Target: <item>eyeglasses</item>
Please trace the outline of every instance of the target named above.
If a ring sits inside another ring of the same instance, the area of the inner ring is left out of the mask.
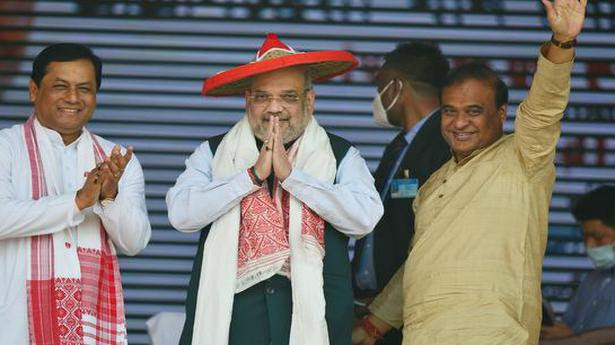
[[[254,105],[261,107],[265,107],[270,105],[274,98],[277,98],[283,106],[293,106],[299,103],[306,91],[310,90],[308,89],[303,90],[303,94],[299,94],[295,92],[286,92],[276,97],[269,93],[265,92],[257,91],[250,95],[249,97]]]

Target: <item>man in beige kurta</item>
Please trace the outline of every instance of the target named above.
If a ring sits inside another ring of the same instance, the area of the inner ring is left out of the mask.
[[[506,100],[501,91],[507,88],[488,67],[466,66],[452,72],[442,92],[442,131],[455,156],[433,174],[421,188],[413,206],[416,214],[415,231],[409,258],[383,291],[369,306],[370,314],[353,333],[353,344],[372,344],[387,329],[403,327],[404,345],[479,345],[538,344],[541,320],[541,267],[547,239],[548,210],[555,177],[554,161],[556,144],[560,134],[560,122],[568,101],[573,54],[574,39],[580,31],[583,22],[585,1],[565,0],[545,4],[554,39],[541,47],[535,77],[527,97],[517,110],[514,134],[503,135],[502,126],[506,118]]]

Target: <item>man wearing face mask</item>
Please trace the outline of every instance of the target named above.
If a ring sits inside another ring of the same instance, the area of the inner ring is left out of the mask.
[[[593,262],[595,269],[586,276],[578,288],[561,321],[552,326],[543,327],[541,332],[542,344],[547,345],[582,344],[586,345],[603,344],[605,340],[613,341],[615,337],[615,192],[615,186],[602,186],[584,195],[576,204],[572,211],[575,218],[581,225],[588,256]]]
[[[400,133],[387,145],[375,174],[375,185],[383,201],[385,212],[373,233],[357,242],[353,262],[355,297],[363,299],[372,297],[379,293],[406,259],[414,225],[414,214],[410,206],[418,189],[434,171],[450,158],[450,150],[443,138],[440,129],[439,92],[449,68],[449,64],[437,45],[418,42],[401,43],[392,51],[385,55],[383,64],[376,75],[377,93],[373,102],[373,111],[374,121],[381,126],[402,128]],[[399,344],[401,340],[401,333],[395,330],[382,340],[380,344]]]

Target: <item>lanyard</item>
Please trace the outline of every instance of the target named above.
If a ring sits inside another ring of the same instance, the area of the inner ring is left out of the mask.
[[[380,194],[381,200],[383,201],[385,200],[391,185],[394,178],[395,174],[399,168],[404,157],[411,143],[407,143],[403,149],[401,151],[393,167],[390,172],[383,189],[382,190]]]

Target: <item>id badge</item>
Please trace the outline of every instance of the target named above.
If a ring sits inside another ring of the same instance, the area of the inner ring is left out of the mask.
[[[406,178],[402,179],[394,179],[392,180],[390,189],[391,197],[395,199],[400,198],[413,198],[416,196],[419,184],[418,179],[414,178]]]

